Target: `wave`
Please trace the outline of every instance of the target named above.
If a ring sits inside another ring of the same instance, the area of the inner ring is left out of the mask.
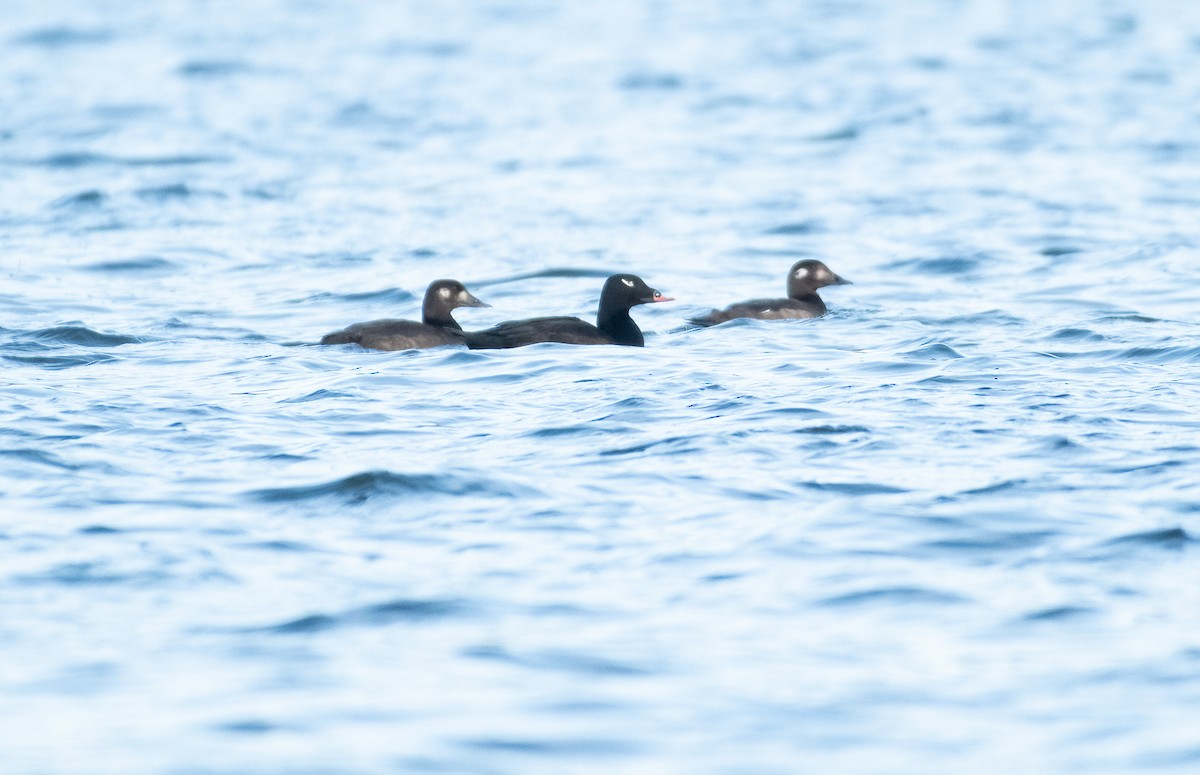
[[[34,449],[9,449],[0,451],[0,459],[6,459],[24,462],[28,462],[69,471],[75,471],[81,469],[81,465],[66,462],[54,454]]]
[[[98,262],[90,264],[84,267],[87,271],[121,273],[160,273],[178,270],[178,265],[167,259],[156,256],[145,256],[132,258]]]
[[[1123,535],[1105,542],[1104,546],[1133,546],[1152,547],[1168,549],[1180,549],[1197,541],[1187,531],[1179,527],[1174,527]]]
[[[6,355],[0,356],[8,361],[30,365],[52,370],[71,368],[116,360],[113,356],[100,353],[91,353],[87,355],[61,356],[34,356]]]
[[[979,270],[985,261],[991,257],[980,255],[968,256],[945,256],[929,258],[917,258],[904,260],[893,264],[893,268],[901,268],[909,272],[915,272],[919,274],[930,274],[947,276],[964,275],[973,273]]]
[[[764,234],[772,236],[780,235],[787,236],[805,235],[817,233],[825,230],[825,225],[820,221],[814,219],[787,223],[764,230]]]
[[[140,343],[145,340],[136,337],[120,334],[110,334],[99,332],[80,324],[71,323],[22,333],[16,338],[33,342],[68,344],[92,347],[114,347],[122,345]]]
[[[640,676],[653,674],[657,671],[642,666],[615,660],[609,657],[564,650],[548,650],[519,655],[498,646],[485,646],[469,649],[465,655],[472,658],[493,661],[503,662],[529,668],[569,672],[600,676]]]
[[[17,580],[23,584],[30,585],[53,584],[71,586],[99,586],[158,587],[172,578],[171,574],[157,569],[151,569],[128,572],[116,571],[105,562],[73,562],[60,564],[45,572],[18,576]]]
[[[248,63],[240,60],[195,60],[184,63],[177,70],[179,75],[189,78],[220,78],[250,72],[252,69]]]
[[[103,44],[110,41],[115,37],[111,31],[102,29],[92,29],[68,26],[54,26],[36,29],[13,38],[12,42],[16,44],[51,49],[57,49],[71,46]]]
[[[218,191],[198,189],[181,182],[167,185],[139,188],[135,193],[138,198],[146,202],[163,203],[180,201],[199,198],[224,198],[224,194]]]
[[[685,82],[681,76],[671,73],[640,72],[627,75],[618,82],[618,87],[625,90],[634,91],[664,91],[675,90],[683,88]]]
[[[903,586],[861,591],[830,597],[820,601],[821,605],[833,607],[854,606],[868,604],[883,604],[887,605],[904,604],[956,604],[969,602],[968,598],[954,593],[920,587]]]
[[[908,493],[909,489],[881,484],[867,483],[837,482],[806,482],[803,486],[808,489],[819,491],[838,493],[848,495],[901,494]]]
[[[483,287],[521,281],[531,279],[556,278],[606,278],[615,273],[612,269],[564,267],[555,267],[536,271],[487,280],[476,280],[467,284],[473,287]]]
[[[335,481],[312,485],[254,490],[246,494],[252,499],[268,503],[283,503],[321,499],[334,499],[349,504],[358,504],[374,498],[393,497],[416,494],[429,495],[503,497],[529,496],[528,488],[514,486],[487,479],[449,474],[405,474],[382,470],[355,474]]]
[[[122,157],[85,151],[68,151],[44,157],[17,162],[32,166],[39,166],[54,169],[78,169],[103,166],[134,167],[181,166],[226,163],[232,161],[231,157],[214,155],[184,154],[150,157]]]
[[[942,343],[931,343],[902,353],[903,355],[924,360],[954,360],[964,358],[961,354],[951,347]]]
[[[282,634],[304,634],[321,632],[349,626],[384,626],[400,622],[420,622],[460,615],[470,608],[463,601],[451,599],[399,599],[357,608],[334,614],[310,614],[279,623],[262,627],[248,628],[253,632],[268,632]]]
[[[1091,615],[1096,613],[1096,609],[1084,606],[1063,605],[1037,610],[1022,616],[1021,620],[1027,622],[1044,622],[1073,620]]]
[[[325,291],[313,294],[300,299],[293,299],[291,303],[304,303],[321,300],[362,301],[378,301],[409,302],[417,298],[415,294],[400,288],[393,287],[373,291],[346,293],[338,293]]]
[[[1191,363],[1200,362],[1200,346],[1176,346],[1154,347],[1145,346],[1114,349],[1087,350],[1074,352],[1064,351],[1048,351],[1042,354],[1052,358],[1065,360],[1090,359],[1114,362],[1127,362],[1148,363],[1154,365],[1163,365],[1177,363]]]
[[[52,209],[73,210],[94,210],[100,208],[109,201],[108,195],[98,189],[89,189],[62,197],[49,204]]]

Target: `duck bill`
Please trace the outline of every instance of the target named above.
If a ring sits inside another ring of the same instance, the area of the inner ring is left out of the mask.
[[[463,306],[467,307],[486,308],[490,308],[491,305],[480,300],[471,294],[467,293],[464,301]]]
[[[838,275],[834,275],[834,280],[830,285],[850,285],[854,283]]]
[[[670,302],[676,300],[672,297],[662,296],[658,291],[654,292],[659,295],[651,297],[648,301],[648,303],[655,303]]]

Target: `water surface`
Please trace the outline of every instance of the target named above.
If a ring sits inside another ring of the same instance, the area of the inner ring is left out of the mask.
[[[0,771],[16,773],[758,772],[1193,772],[1200,762],[1200,484],[1196,213],[1200,204],[1200,7],[1152,2],[823,2],[393,3],[245,0],[235,13],[200,0],[148,4],[58,0],[9,3],[0,32],[0,383],[0,568]],[[416,315],[428,281],[454,276],[494,307],[458,313],[468,329],[538,313],[592,315],[603,276],[632,270],[680,301],[637,310],[648,347],[380,353],[310,344],[352,321]],[[833,313],[820,320],[689,329],[683,320],[712,306],[781,292],[789,264],[817,257],[856,284],[825,293]]]

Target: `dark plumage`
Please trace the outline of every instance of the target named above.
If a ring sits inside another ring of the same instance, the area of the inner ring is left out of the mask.
[[[546,317],[505,322],[486,330],[464,333],[465,342],[472,349],[504,349],[544,342],[585,345],[613,344],[639,347],[645,345],[642,333],[629,314],[631,308],[639,304],[672,301],[634,275],[618,274],[607,279],[601,293],[596,327],[575,317]]]
[[[321,345],[357,344],[365,348],[390,351],[394,350],[417,349],[463,343],[463,331],[450,313],[458,307],[486,307],[490,306],[473,296],[462,283],[454,280],[437,280],[430,284],[425,294],[422,311],[422,322],[393,319],[384,319],[354,324],[342,330],[325,335],[320,341]]]
[[[714,310],[707,315],[691,319],[692,323],[702,326],[710,326],[738,318],[752,318],[765,320],[814,318],[825,314],[828,309],[816,291],[821,287],[852,284],[834,273],[822,262],[815,260],[802,260],[793,265],[789,271],[787,285],[788,298],[766,299],[757,299],[734,304],[722,310]]]

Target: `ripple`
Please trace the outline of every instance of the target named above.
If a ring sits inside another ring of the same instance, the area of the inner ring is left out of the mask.
[[[971,328],[986,326],[1027,326],[1029,321],[1003,310],[995,309],[982,312],[960,315],[928,321],[930,325],[939,326],[957,326]]]
[[[522,281],[532,279],[569,278],[606,278],[613,274],[613,270],[605,269],[570,267],[555,267],[493,279],[472,281],[469,285],[473,287],[483,287]]]
[[[66,462],[57,456],[45,451],[34,449],[11,449],[7,450],[0,450],[0,458],[5,458],[22,462],[29,462],[63,470],[76,471],[83,467],[79,465]]]
[[[849,593],[819,600],[819,605],[831,607],[846,607],[868,605],[907,605],[922,604],[945,605],[968,603],[969,599],[958,594],[921,587],[892,587]]]
[[[169,573],[155,569],[122,572],[110,569],[107,563],[99,562],[74,562],[63,564],[39,574],[28,574],[15,577],[17,582],[28,585],[39,585],[48,584],[72,586],[114,586],[155,587],[168,581],[173,577]]]
[[[1029,482],[1024,479],[1009,479],[979,488],[975,488],[961,491],[957,495],[969,496],[990,495],[1022,488]]]
[[[1031,622],[1073,621],[1094,615],[1098,612],[1094,608],[1083,606],[1072,606],[1068,605],[1048,608],[1031,612],[1022,616],[1020,621]]]
[[[619,81],[619,87],[624,90],[639,91],[668,91],[681,89],[684,85],[684,80],[681,76],[671,73],[659,73],[647,72],[627,75]]]
[[[650,441],[638,444],[608,449],[600,450],[598,454],[602,457],[636,455],[652,450],[669,455],[682,454],[695,451],[699,448],[698,444],[700,439],[694,436],[677,436],[664,439]]]
[[[90,525],[79,528],[77,532],[82,535],[115,535],[127,532],[119,528],[116,528],[106,525],[95,524],[97,525]]]
[[[280,403],[289,404],[305,403],[334,398],[351,398],[356,397],[356,394],[342,391],[323,389],[319,389],[298,397],[285,399],[281,400]]]
[[[1076,351],[1049,351],[1044,354],[1057,359],[1074,360],[1082,359],[1118,362],[1141,362],[1159,365],[1200,362],[1200,347],[1177,346],[1165,347],[1153,347],[1144,346],[1116,349],[1103,349]]]
[[[466,650],[466,655],[473,658],[502,661],[538,670],[562,671],[594,676],[641,676],[653,674],[653,670],[604,657],[579,652],[546,650],[519,656],[505,649],[492,646],[481,646]]]
[[[906,488],[874,483],[836,482],[808,482],[801,485],[808,489],[819,491],[838,493],[846,495],[876,495],[899,494],[910,492]]]
[[[769,235],[778,235],[793,236],[813,234],[824,231],[826,227],[821,221],[815,220],[806,220],[788,223],[773,227],[765,231],[764,234]]]
[[[1168,322],[1161,319],[1139,314],[1118,314],[1103,316],[1097,319],[1097,322],[1123,322],[1146,323],[1161,323]]]
[[[179,267],[170,260],[157,256],[144,256],[132,258],[99,262],[86,265],[84,269],[88,271],[107,273],[132,273],[159,274],[177,271]]]
[[[328,299],[357,302],[362,301],[389,301],[399,303],[411,302],[418,297],[414,294],[404,289],[393,287],[372,291],[345,293],[323,292],[310,295],[300,299],[291,300],[290,303],[298,304]]]
[[[321,551],[310,544],[301,542],[280,540],[273,540],[271,541],[262,541],[246,543],[244,547],[250,549],[284,553],[307,553]]]
[[[242,719],[236,721],[226,722],[215,726],[218,731],[242,735],[261,735],[286,728],[261,719]]]
[[[1088,342],[1099,342],[1108,341],[1108,337],[1088,329],[1069,327],[1057,331],[1044,338],[1051,341]]]
[[[977,531],[972,536],[937,540],[922,543],[920,548],[959,554],[987,554],[995,552],[1007,552],[1025,550],[1042,546],[1059,535],[1058,531],[1046,530],[1035,530],[1018,532],[999,532]]]
[[[524,435],[529,438],[542,438],[549,439],[561,437],[569,437],[603,435],[618,435],[630,432],[633,428],[629,426],[616,427],[608,426],[597,426],[590,423],[578,424],[580,425],[542,428],[532,430]]]
[[[861,133],[860,127],[847,126],[841,128],[811,135],[806,138],[808,141],[820,143],[831,142],[844,142],[858,139]]]
[[[1037,251],[1042,255],[1049,257],[1058,257],[1075,254],[1083,252],[1081,247],[1065,246],[1048,246]]]
[[[23,162],[32,165],[56,169],[73,170],[91,167],[111,166],[128,167],[182,166],[227,163],[231,161],[231,157],[194,154],[184,154],[154,157],[121,157],[84,151],[74,151],[55,154],[50,156]]]
[[[769,409],[756,413],[753,417],[769,420],[774,417],[786,417],[790,416],[813,417],[821,417],[828,416],[827,412],[815,408],[803,406],[784,406]],[[744,402],[738,402],[730,404],[725,404],[724,409],[735,409],[744,406]]]
[[[136,337],[118,334],[108,334],[96,331],[85,326],[76,324],[66,324],[23,333],[18,338],[34,342],[68,344],[92,347],[115,347],[123,345],[140,343],[145,340]]]
[[[1118,474],[1157,474],[1184,465],[1184,462],[1180,460],[1167,460],[1153,463],[1146,463],[1135,465],[1125,465],[1113,466],[1106,469],[1108,472]]]
[[[469,50],[465,42],[446,40],[423,41],[419,40],[396,40],[388,43],[381,49],[381,53],[386,56],[404,56],[409,55],[436,58],[448,58],[460,56]]]
[[[416,125],[416,118],[410,115],[400,115],[389,113],[366,101],[358,101],[342,107],[334,117],[333,122],[337,126],[364,128],[376,128],[399,132],[408,132]]]
[[[138,189],[135,193],[138,198],[145,202],[164,203],[189,200],[201,197],[216,198],[224,197],[220,192],[198,190],[185,183],[171,184]]]
[[[193,60],[180,65],[177,71],[181,76],[188,78],[223,78],[248,72],[252,69],[247,63],[239,60]]]
[[[835,435],[859,433],[869,433],[870,429],[864,426],[850,425],[816,425],[795,429],[791,432],[801,434],[826,435]]]
[[[1143,361],[1158,364],[1183,363],[1193,363],[1200,362],[1200,346],[1175,346],[1171,347],[1135,347],[1117,351],[1109,351],[1102,355],[1115,360],[1126,360]]]
[[[466,748],[497,753],[517,753],[529,755],[558,756],[624,756],[639,752],[642,747],[627,740],[596,739],[590,738],[568,738],[564,739],[483,737],[463,739],[457,744]]]
[[[5,354],[1,357],[8,361],[36,366],[50,370],[69,369],[117,360],[113,356],[100,353],[92,353],[87,355],[59,356],[22,356]]]
[[[917,258],[900,261],[893,265],[893,269],[903,269],[909,272],[934,275],[951,276],[965,275],[977,272],[980,268],[985,257],[977,255],[970,256],[948,256],[929,258]]]
[[[1035,454],[1048,453],[1056,454],[1085,451],[1089,448],[1085,445],[1068,437],[1055,435],[1046,437],[1038,441],[1034,448]]]
[[[1146,547],[1179,550],[1197,541],[1183,529],[1178,527],[1135,533],[1115,538],[1105,542],[1104,546],[1117,547],[1127,546],[1134,547]]]
[[[163,106],[152,104],[122,103],[115,104],[99,104],[92,108],[92,114],[103,119],[122,121],[131,119],[148,118],[160,115],[164,112]]]
[[[12,39],[15,44],[51,49],[56,49],[74,46],[95,45],[109,42],[115,37],[110,30],[91,28],[84,28],[68,26],[55,26],[36,29],[18,36]]]
[[[861,371],[865,373],[888,374],[909,374],[927,370],[933,367],[930,362],[917,363],[902,361],[879,361],[861,367]],[[939,359],[934,358],[926,360],[936,363]]]
[[[109,201],[108,195],[99,190],[91,189],[68,195],[54,201],[50,206],[55,209],[85,211],[97,210]]]
[[[255,490],[246,494],[251,498],[262,502],[277,503],[325,499],[333,499],[349,505],[359,504],[375,498],[393,498],[416,494],[429,495],[496,497],[512,498],[531,495],[531,491],[527,488],[501,483],[495,480],[449,474],[404,474],[381,470],[356,474],[330,482],[314,485]]]
[[[933,343],[903,353],[904,355],[925,360],[952,360],[964,358],[963,356],[950,346],[940,343]]]
[[[464,601],[453,599],[398,599],[392,601],[353,609],[337,614],[311,614],[274,625],[245,629],[244,632],[267,632],[281,634],[310,634],[348,627],[388,626],[398,623],[432,621],[466,614],[471,609]]]

